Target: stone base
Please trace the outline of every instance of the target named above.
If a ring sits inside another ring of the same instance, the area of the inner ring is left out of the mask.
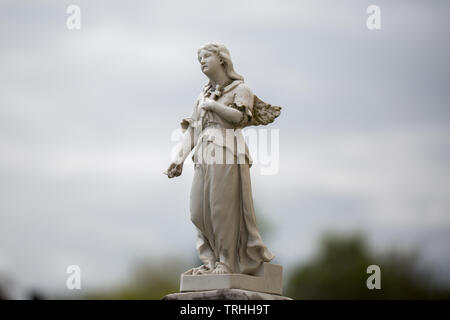
[[[282,292],[282,266],[280,265],[268,263],[263,263],[261,271],[259,275],[235,274],[227,274],[215,275],[211,274],[199,275],[181,275],[180,286],[180,292],[187,292],[204,291],[222,289],[241,289],[244,291],[273,294],[281,296]]]
[[[177,293],[167,295],[162,298],[162,300],[293,300],[290,298],[279,295],[276,295],[246,290],[236,289],[220,289],[218,290],[213,290],[193,292]]]

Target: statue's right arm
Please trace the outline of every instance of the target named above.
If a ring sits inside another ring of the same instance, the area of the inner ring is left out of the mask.
[[[175,150],[172,154],[171,164],[165,173],[171,178],[181,175],[183,167],[183,163],[190,153],[194,147],[196,142],[195,139],[195,131],[196,121],[198,120],[197,109],[200,100],[203,94],[200,94],[195,103],[194,109],[190,117],[183,119],[180,124],[182,129],[183,135],[181,142],[176,145]]]
[[[194,128],[191,126],[189,126],[184,133],[184,134],[181,141],[176,147],[177,148],[175,154],[174,152],[174,157],[172,160],[173,163],[179,164],[183,163],[190,153],[194,147],[195,146],[194,135]]]

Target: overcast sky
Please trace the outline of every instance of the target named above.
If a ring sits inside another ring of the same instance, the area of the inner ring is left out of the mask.
[[[278,262],[288,269],[312,255],[319,235],[326,230],[364,230],[378,249],[417,248],[449,283],[450,245],[450,57],[450,2],[446,1],[191,1],[32,1],[2,0],[0,10],[0,273],[13,279],[18,288],[36,287],[53,292],[65,290],[66,266],[73,264],[81,266],[84,289],[113,284],[124,277],[137,258],[171,255],[191,260],[195,255],[195,230],[189,219],[189,193],[193,172],[191,162],[186,163],[182,177],[169,180],[162,173],[169,163],[172,146],[171,136],[182,118],[190,115],[195,99],[207,80],[199,69],[196,48],[209,41],[223,42],[230,50],[236,71],[244,76],[249,87],[263,100],[283,107],[281,116],[266,129],[279,129],[279,173],[263,176],[258,162],[251,170],[257,217],[269,225],[272,232],[264,240]],[[371,31],[366,27],[366,8],[373,3],[381,8],[381,30]],[[67,8],[71,3],[81,7],[81,30],[67,30]]]

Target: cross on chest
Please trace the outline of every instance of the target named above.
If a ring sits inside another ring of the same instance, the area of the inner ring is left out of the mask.
[[[210,88],[209,93],[210,93],[209,97],[213,100],[217,100],[217,98],[219,98],[222,94],[221,89],[220,91],[220,86],[218,85],[217,84],[215,88],[213,92]]]

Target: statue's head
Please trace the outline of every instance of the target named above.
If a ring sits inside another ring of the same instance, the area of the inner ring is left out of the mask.
[[[216,43],[207,43],[198,49],[197,53],[198,55],[198,59],[201,65],[201,69],[204,74],[209,77],[221,69],[227,74],[230,79],[235,80],[243,80],[243,77],[236,72],[234,70],[230,54],[228,50],[224,45]]]

